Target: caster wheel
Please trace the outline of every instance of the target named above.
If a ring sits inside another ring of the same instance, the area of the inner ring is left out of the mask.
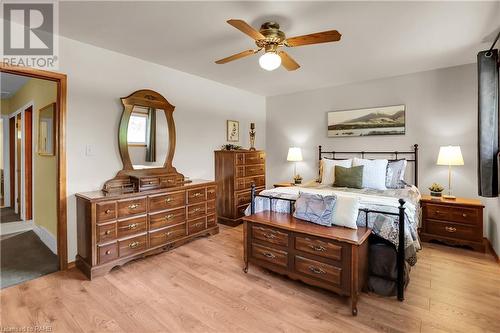
[[[246,266],[244,269],[243,267],[243,272],[246,273],[248,272],[248,268]]]
[[[358,311],[357,308],[353,308],[355,309],[352,309],[352,314],[353,316],[357,316]]]

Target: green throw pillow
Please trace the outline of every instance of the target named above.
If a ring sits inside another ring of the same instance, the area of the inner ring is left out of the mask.
[[[337,187],[362,188],[363,172],[364,165],[348,168],[336,165],[335,168],[335,177],[334,186]]]

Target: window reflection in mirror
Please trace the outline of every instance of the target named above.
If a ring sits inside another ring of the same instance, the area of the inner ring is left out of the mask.
[[[168,148],[168,125],[164,110],[138,106],[134,106],[129,122],[127,132],[127,137],[129,153],[132,164],[135,169],[157,168],[163,166],[166,159]]]

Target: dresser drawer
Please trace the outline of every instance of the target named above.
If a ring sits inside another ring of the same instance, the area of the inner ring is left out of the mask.
[[[116,229],[116,223],[115,222],[101,225],[97,225],[96,231],[97,233],[97,241],[98,243],[102,243],[116,239],[117,234]]]
[[[209,228],[213,227],[217,225],[215,215],[216,214],[207,216],[207,228]]]
[[[235,175],[238,179],[239,178],[245,177],[245,167],[243,166],[239,166],[235,167]]]
[[[433,235],[459,239],[473,241],[477,242],[482,240],[482,234],[479,234],[479,229],[472,226],[468,226],[464,225],[447,222],[438,221],[430,220],[425,221],[426,232]]]
[[[160,179],[157,177],[141,177],[139,181],[140,183],[140,187],[143,188],[150,188],[159,187],[160,183]]]
[[[265,173],[265,169],[264,165],[252,165],[248,166],[245,166],[245,177],[260,175],[264,175]]]
[[[235,190],[241,190],[250,189],[253,184],[257,187],[261,187],[265,186],[265,176],[263,175],[261,176],[257,176],[246,178],[239,178],[235,179]]]
[[[209,186],[211,187],[207,187],[207,200],[214,200],[216,197],[216,186]]]
[[[130,255],[140,252],[146,249],[147,247],[147,237],[146,235],[142,235],[136,237],[118,241],[119,251],[119,255],[120,257],[124,257]]]
[[[246,153],[244,157],[244,162],[246,165],[253,164],[264,164],[265,162],[265,153]]]
[[[195,219],[197,220],[188,221],[188,232],[189,234],[193,234],[201,231],[206,229],[206,217],[201,217],[203,218]]]
[[[144,197],[142,198],[132,199],[128,200],[118,201],[118,218],[131,216],[133,215],[142,214],[146,212],[146,198]]]
[[[202,203],[189,206],[188,205],[187,211],[188,219],[191,219],[196,218],[202,216],[206,214],[206,203],[204,202]]]
[[[175,186],[177,183],[176,176],[164,176],[159,178],[160,186],[163,187],[168,187]]]
[[[480,223],[482,224],[482,219],[480,222],[480,211],[476,209],[463,207],[459,207],[461,208],[456,208],[451,211],[451,221],[456,222],[462,223],[466,224],[477,225]]]
[[[150,196],[148,197],[149,205],[149,211],[151,212],[182,207],[185,206],[185,191],[179,191],[161,195]]]
[[[424,210],[425,217],[431,219],[446,220],[450,220],[452,211],[454,208],[442,205],[426,204]]]
[[[98,264],[103,264],[118,258],[118,249],[117,244],[115,241],[114,243],[105,245],[100,245],[97,247],[98,251]]]
[[[165,244],[180,238],[186,236],[186,223],[181,224],[169,227],[149,233],[149,246],[154,247]]]
[[[207,201],[206,206],[206,214],[210,214],[215,213],[215,200],[210,200],[212,201]]]
[[[256,259],[265,261],[284,268],[288,266],[288,252],[267,247],[254,243],[251,244],[252,249],[251,253],[252,257]]]
[[[342,269],[328,264],[309,259],[299,256],[295,256],[295,271],[327,282],[335,285],[340,287],[342,279],[341,278],[342,273]]]
[[[96,221],[98,222],[102,222],[111,220],[116,219],[117,215],[117,213],[116,202],[100,202],[96,203]]]
[[[236,218],[239,218],[245,216],[245,212],[249,205],[247,204],[239,206],[235,206],[235,212]]]
[[[248,204],[251,202],[251,192],[249,191],[243,191],[245,192],[236,193],[235,196],[235,204],[239,206],[239,205]]]
[[[238,165],[243,165],[245,162],[244,155],[246,154],[242,153],[238,153],[236,154],[235,155],[235,164]]]
[[[199,203],[205,201],[206,201],[206,189],[204,188],[200,188],[198,189],[188,190],[187,193],[187,202],[190,206],[190,204]]]
[[[138,217],[124,220],[117,221],[117,232],[118,238],[134,235],[143,232],[147,231],[147,219],[146,215]]]
[[[300,236],[295,236],[295,249],[304,252],[331,259],[339,261],[343,260],[342,259],[342,246],[334,244],[334,243],[306,237]]]
[[[185,207],[153,214],[149,214],[149,230],[152,230],[164,227],[181,223],[185,221],[186,219]]]
[[[289,236],[287,233],[274,229],[266,227],[252,225],[252,238],[253,238],[270,243],[286,247],[288,246],[288,240]]]

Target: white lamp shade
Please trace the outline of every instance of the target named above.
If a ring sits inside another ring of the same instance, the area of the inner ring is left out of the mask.
[[[287,160],[288,161],[295,161],[293,162],[301,161],[303,160],[302,156],[301,149],[297,147],[290,147],[288,151]]]
[[[259,59],[259,63],[260,67],[268,71],[271,71],[277,69],[281,64],[281,57],[274,52],[267,52],[262,55]]]
[[[464,162],[460,147],[461,146],[441,146],[440,149],[437,161],[437,165],[445,165],[450,166],[464,165]]]

